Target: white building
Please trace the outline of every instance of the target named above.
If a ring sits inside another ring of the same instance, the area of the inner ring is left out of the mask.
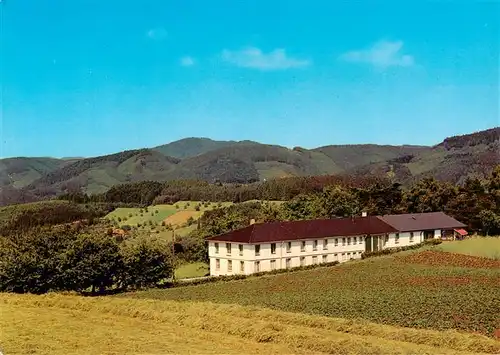
[[[211,276],[242,274],[251,274],[257,272],[337,261],[341,262],[361,258],[361,254],[366,251],[375,251],[387,248],[405,246],[420,243],[429,238],[439,238],[444,234],[466,226],[443,213],[432,213],[358,217],[337,219],[293,221],[251,224],[247,227],[224,234],[208,238],[209,247],[210,271]]]

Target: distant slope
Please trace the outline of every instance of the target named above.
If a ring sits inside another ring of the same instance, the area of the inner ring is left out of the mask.
[[[362,166],[373,163],[381,162],[397,158],[411,154],[420,154],[428,151],[431,147],[413,146],[398,146],[382,145],[366,144],[364,145],[333,145],[316,148],[314,151],[323,153],[333,161],[344,171],[360,166]]]
[[[28,185],[25,189],[37,195],[55,195],[62,192],[80,190],[89,193],[93,193],[104,192],[112,186],[120,183],[145,180],[164,180],[166,172],[173,168],[179,161],[179,159],[168,157],[158,152],[146,149],[136,150],[126,151],[115,154],[92,158],[82,159],[50,172]]]
[[[217,141],[207,138],[200,138],[190,137],[153,148],[153,150],[160,152],[165,155],[181,159],[193,157],[222,148],[240,144],[257,144],[259,143],[248,141]]]
[[[20,157],[16,158],[0,159],[0,187],[6,187],[8,186],[18,188],[28,185],[37,179],[48,173],[49,173],[71,162],[70,161],[59,159],[40,157],[26,158],[28,157]]]
[[[278,146],[243,142],[239,144],[222,148],[194,157],[182,160],[169,176],[173,179],[188,179],[219,180],[229,182],[249,182],[261,180],[265,178],[291,176],[316,175],[335,172],[334,165],[330,160],[329,166],[325,168],[324,161],[320,160],[314,152],[293,150]]]
[[[431,148],[411,153],[401,157],[360,166],[348,169],[346,173],[357,174],[373,174],[392,178],[403,183],[410,183],[425,177],[435,177],[436,179],[456,183],[463,183],[467,177],[474,177],[483,178],[490,174],[493,168],[500,163],[500,128],[495,128],[488,130],[465,135],[447,138],[441,143]]]
[[[163,181],[181,179],[245,183],[274,178],[331,174],[372,174],[391,178],[404,184],[429,176],[459,184],[470,176],[482,177],[490,173],[494,166],[500,164],[500,127],[467,135],[447,138],[435,147],[374,145],[331,145],[310,150],[298,147],[291,149],[279,146],[262,144],[250,141],[215,141],[205,138],[189,138],[152,149],[131,150],[105,156],[68,161],[48,158],[16,158],[0,160],[0,190],[1,204],[32,201],[38,196],[52,196],[65,192],[79,190],[88,193],[102,192],[117,184],[136,181],[150,180]],[[169,152],[177,157],[168,156],[164,152]]]

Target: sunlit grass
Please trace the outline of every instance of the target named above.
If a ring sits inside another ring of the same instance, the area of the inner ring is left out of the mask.
[[[356,354],[379,353],[404,354],[453,354],[477,352],[496,353],[500,351],[500,343],[480,335],[448,331],[442,332],[395,327],[360,321],[296,314],[250,307],[204,303],[125,299],[106,297],[96,298],[54,294],[43,296],[0,294],[0,307],[2,314],[0,318],[0,343],[5,354],[126,354],[166,354],[170,353],[237,354],[302,354],[345,353]]]
[[[475,256],[485,257],[500,260],[500,237],[473,237],[464,240],[445,242],[438,246],[438,249],[442,251],[449,252],[457,253]]]

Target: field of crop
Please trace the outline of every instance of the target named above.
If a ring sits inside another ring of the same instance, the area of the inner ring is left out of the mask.
[[[186,301],[205,301],[245,305],[252,305],[287,311],[353,319],[364,319],[379,323],[400,326],[441,330],[452,329],[480,333],[491,336],[500,325],[500,263],[494,260],[434,251],[401,253],[397,256],[380,257],[353,262],[331,267],[263,277],[161,290],[151,290],[123,295],[119,297],[147,298]],[[428,258],[432,258],[433,262],[427,263]]]
[[[467,239],[460,241],[445,242],[439,246],[439,250],[450,252],[470,255],[475,256],[491,258],[498,260],[500,260],[500,237],[475,237],[473,238]]]
[[[389,326],[362,321],[297,314],[243,306],[184,302],[125,299],[110,297],[86,297],[51,294],[43,296],[0,294],[0,308],[2,312],[0,319],[0,343],[4,354],[49,354],[53,355],[78,354],[166,354],[170,353],[237,354],[356,354],[379,353],[404,354],[441,354],[500,353],[500,342],[477,334],[469,334],[452,331],[441,332]]]

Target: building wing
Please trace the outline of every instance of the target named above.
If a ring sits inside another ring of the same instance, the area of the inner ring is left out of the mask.
[[[466,227],[466,225],[449,216],[442,212],[433,212],[429,213],[400,214],[379,216],[377,217],[399,231],[408,231],[441,230],[452,230]]]

